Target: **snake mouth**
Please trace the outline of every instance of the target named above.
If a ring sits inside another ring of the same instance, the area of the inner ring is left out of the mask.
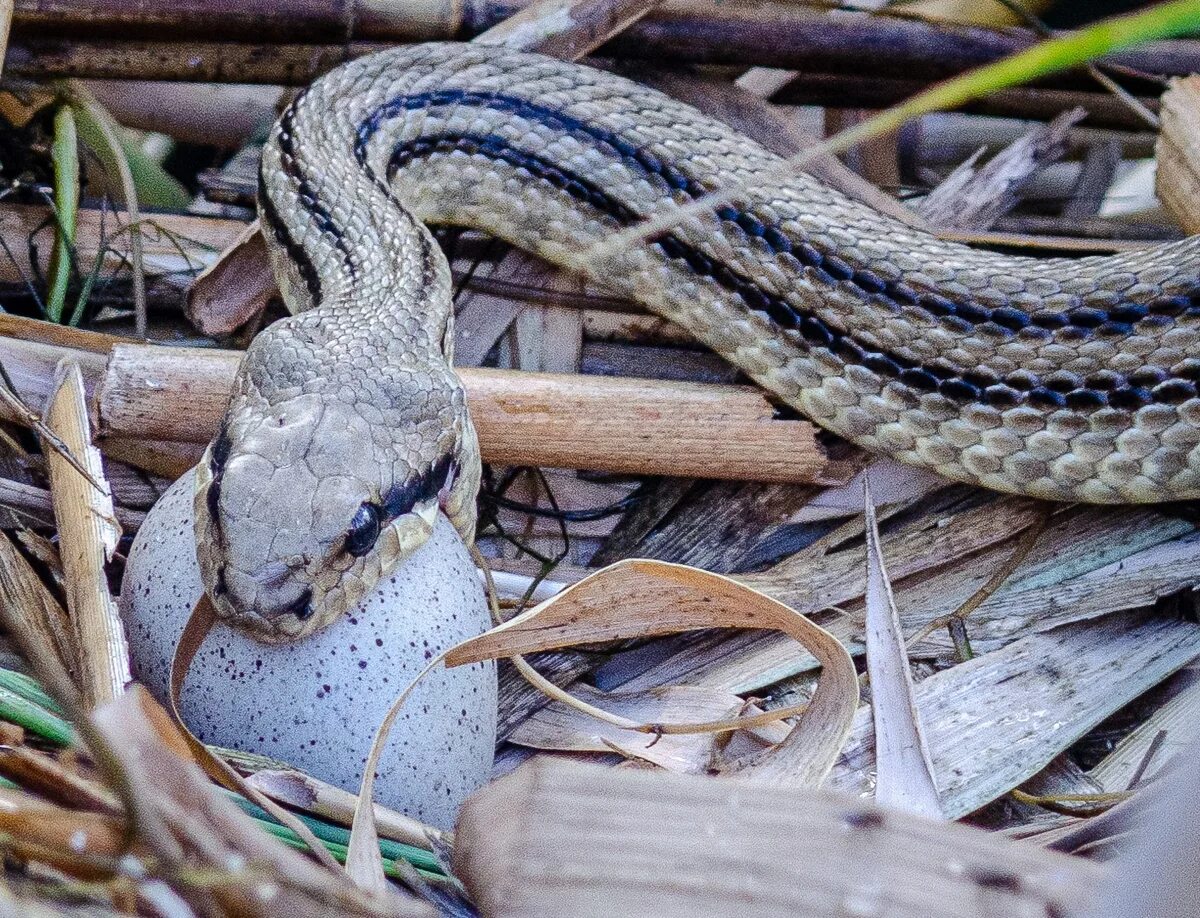
[[[301,622],[305,622],[313,616],[315,609],[313,605],[313,592],[311,588],[306,588],[297,599],[278,611],[271,613],[267,617],[274,620],[288,616],[292,616]]]

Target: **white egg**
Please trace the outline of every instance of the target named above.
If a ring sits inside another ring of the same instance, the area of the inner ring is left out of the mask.
[[[430,541],[381,583],[356,609],[317,633],[297,642],[269,646],[218,621],[194,660],[182,693],[181,713],[192,731],[205,742],[278,758],[318,778],[356,792],[372,738],[390,703],[437,652],[489,628],[486,602],[469,555],[451,523],[441,516]],[[431,671],[408,700],[396,720],[376,776],[375,800],[441,828],[450,828],[462,799],[485,782],[492,766],[498,693],[493,663]],[[193,473],[188,473],[168,490],[149,513],[134,542],[125,573],[120,606],[127,628],[135,677],[161,701],[167,700],[171,654],[202,591],[193,532]]]

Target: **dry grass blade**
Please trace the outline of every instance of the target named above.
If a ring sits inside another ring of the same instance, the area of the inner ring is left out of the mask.
[[[70,619],[34,569],[7,536],[0,537],[0,605],[9,610],[7,625],[41,648],[44,655],[55,661],[72,680],[78,680],[80,668],[76,637]]]
[[[86,704],[94,707],[116,698],[131,680],[127,644],[123,625],[108,587],[106,567],[120,539],[120,527],[115,518],[111,493],[104,478],[99,452],[92,446],[82,376],[76,363],[63,363],[56,372],[54,391],[46,411],[45,422],[87,472],[87,479],[57,452],[48,450],[46,456],[60,537],[68,606],[78,637],[82,684]]]
[[[1200,721],[1200,673],[1193,666],[1177,674],[1170,687],[1175,694],[1146,720],[1123,738],[1106,757],[1087,774],[1108,792],[1120,792],[1139,786],[1159,775],[1170,761],[1184,754],[1185,750],[1196,743]]]
[[[210,265],[201,272],[186,292],[186,312],[189,319],[202,333],[212,336],[229,335],[262,313],[271,297],[277,292],[276,282],[270,268],[265,241],[261,234],[259,221],[249,223],[235,241]]]
[[[110,791],[89,778],[63,766],[57,759],[24,746],[0,745],[0,773],[23,789],[62,805],[116,817],[123,815],[119,801]]]
[[[345,866],[350,877],[363,891],[376,894],[388,888],[380,856],[378,842],[379,838],[374,816],[373,797],[374,779],[378,762],[395,719],[415,687],[429,672],[442,663],[446,655],[444,651],[432,659],[429,663],[410,683],[395,700],[377,729],[365,764],[352,824],[351,834]]]
[[[725,577],[681,565],[633,559],[607,567],[508,622],[447,652],[446,661],[450,666],[581,644],[605,642],[706,628],[762,628],[780,630],[812,652],[825,668],[810,704],[783,743],[748,760],[734,763],[728,771],[801,786],[817,786],[827,773],[841,747],[858,700],[857,678],[849,655],[837,639],[781,603]]]
[[[890,582],[880,546],[879,532],[869,483],[864,479],[863,489],[866,524],[867,575],[866,598],[866,658],[872,693],[872,707],[876,752],[876,779],[875,798],[878,803],[932,818],[942,814],[928,749],[915,700],[908,658]]]
[[[662,0],[537,0],[475,38],[474,43],[504,46],[516,50],[527,50],[566,60],[577,60],[590,52],[661,4]]]
[[[84,878],[99,878],[114,873],[117,859],[124,853],[122,821],[108,815],[80,812],[47,803],[20,790],[0,788],[0,846],[8,855],[39,861],[73,876]]]
[[[605,752],[615,749],[624,755],[651,763],[672,771],[687,773],[705,773],[712,767],[717,751],[717,736],[712,733],[671,734],[665,732],[648,737],[631,735],[629,729],[613,726],[565,704],[554,703],[532,714],[509,735],[508,742],[537,749],[570,752]],[[692,686],[669,686],[637,693],[606,693],[584,685],[572,687],[574,697],[627,719],[633,723],[666,723],[703,720],[736,722],[736,715],[746,707],[741,697],[731,693]]]
[[[308,812],[338,824],[351,825],[358,800],[354,794],[328,784],[301,772],[273,769],[265,769],[252,774],[246,779],[249,784],[279,803]],[[448,845],[452,843],[452,834],[375,803],[373,808],[377,832],[380,837],[431,850],[434,843]]]
[[[915,695],[923,717],[943,812],[952,819],[980,808],[1030,778],[1102,720],[1191,661],[1200,653],[1200,627],[1192,623],[1139,614],[1116,614],[1099,621],[1078,623],[1021,638],[1002,648],[932,675],[915,686]],[[868,793],[875,754],[869,711],[858,714],[844,752],[831,773],[829,787],[852,793]]]

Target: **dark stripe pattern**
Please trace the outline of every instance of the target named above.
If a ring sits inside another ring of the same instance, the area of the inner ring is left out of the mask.
[[[344,234],[306,176],[295,151],[296,142],[294,122],[298,108],[307,91],[299,94],[281,116],[276,138],[280,156],[281,170],[292,182],[305,212],[341,255],[344,264],[351,277],[356,276],[357,271]],[[290,234],[275,205],[266,192],[260,168],[259,183],[259,199],[262,212],[275,238],[285,249],[295,265],[310,295],[314,306],[321,305],[321,285],[319,273],[305,250]]]
[[[1004,410],[1026,403],[1042,409],[1094,410],[1107,406],[1131,410],[1153,402],[1178,403],[1197,396],[1200,379],[1200,360],[1185,360],[1177,376],[1149,367],[1128,376],[1105,370],[1083,377],[1062,370],[1042,377],[1022,369],[1001,378],[978,369],[962,369],[944,360],[923,364],[878,349],[849,333],[842,333],[808,310],[800,310],[670,232],[651,240],[665,256],[698,276],[710,278],[781,329],[795,330],[808,345],[827,348],[848,364],[863,365],[885,378],[895,379],[919,392],[936,392],[958,403],[981,402]],[[1106,311],[1083,306],[1064,312],[1041,311],[1031,314],[1010,305],[992,308],[973,301],[956,302],[935,292],[918,291],[902,282],[886,281],[868,270],[856,269],[835,254],[820,249],[809,240],[794,238],[748,209],[725,204],[716,211],[721,220],[758,239],[778,258],[797,261],[807,276],[829,285],[850,284],[862,296],[898,310],[903,306],[918,307],[961,334],[982,326],[998,335],[1049,338],[1053,330],[1076,337],[1128,334],[1141,319],[1168,325],[1181,315],[1200,316],[1200,283],[1193,294],[1159,298],[1146,304],[1122,303]],[[358,127],[355,148],[356,159],[366,167],[367,146],[384,122],[406,111],[441,105],[474,105],[511,113],[558,131],[585,137],[642,174],[659,177],[667,187],[694,199],[708,190],[699,182],[613,132],[525,99],[453,89],[396,97],[376,108]],[[457,151],[481,155],[525,170],[627,227],[641,218],[626,205],[586,179],[536,154],[519,149],[498,135],[446,134],[420,137],[396,145],[388,162],[388,178],[412,160]]]

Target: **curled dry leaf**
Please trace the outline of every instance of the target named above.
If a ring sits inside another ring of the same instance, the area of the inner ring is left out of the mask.
[[[450,649],[445,662],[451,666],[574,645],[612,641],[714,627],[777,629],[798,641],[821,662],[824,670],[811,702],[784,741],[769,750],[730,763],[725,772],[800,786],[817,787],[834,764],[859,700],[856,672],[848,652],[836,638],[778,601],[726,577],[677,564],[632,558],[605,568],[495,629]]]
[[[519,725],[508,738],[510,742],[542,750],[576,752],[607,752],[615,749],[624,755],[654,764],[669,770],[684,773],[704,773],[710,768],[717,750],[718,734],[712,733],[642,735],[598,719],[560,702],[555,702],[536,712]],[[574,685],[571,694],[587,703],[635,722],[646,723],[722,720],[735,717],[745,706],[741,698],[731,693],[702,687],[681,685],[660,687],[642,692],[603,692],[585,685]]]

